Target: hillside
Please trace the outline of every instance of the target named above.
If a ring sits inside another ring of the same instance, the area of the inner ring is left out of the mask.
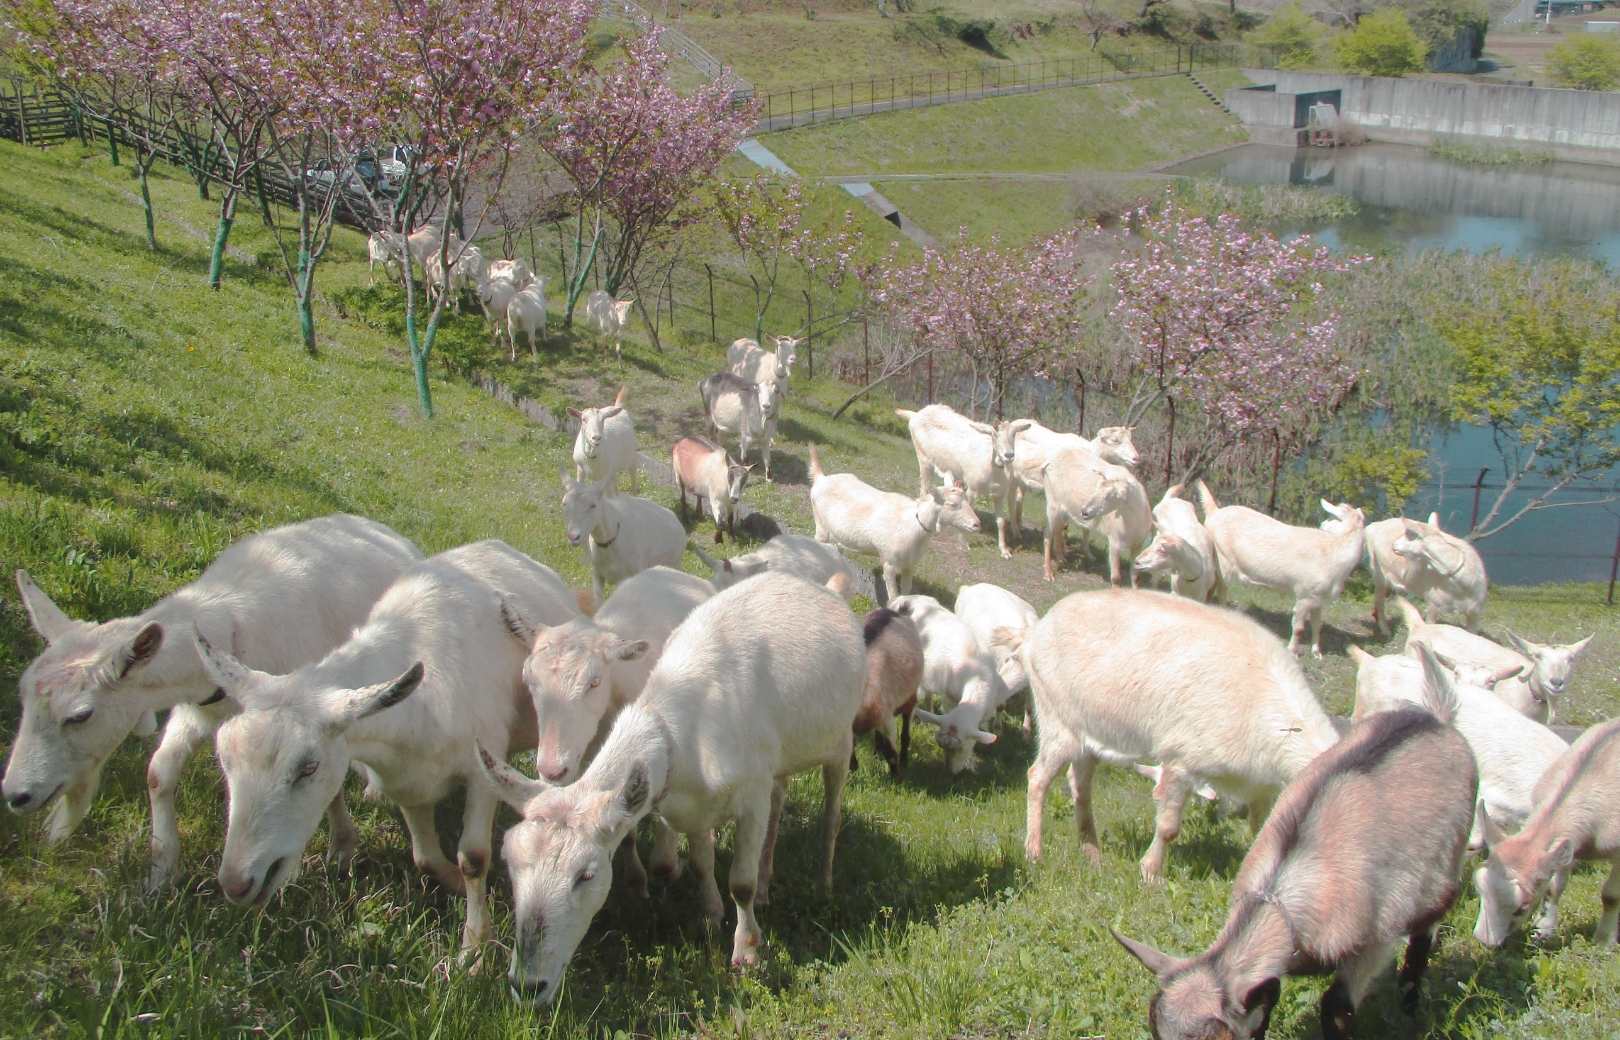
[[[109,764],[97,805],[79,833],[58,848],[41,845],[37,817],[0,817],[0,1037],[314,1036],[563,1037],[710,1035],[939,1037],[1141,1035],[1150,979],[1107,935],[1111,923],[1196,948],[1219,929],[1232,877],[1249,841],[1246,821],[1191,811],[1162,887],[1143,888],[1135,862],[1152,834],[1149,785],[1121,769],[1100,774],[1097,804],[1104,845],[1100,872],[1081,857],[1061,798],[1048,809],[1049,856],[1037,869],[1022,857],[1027,740],[1010,721],[975,773],[949,777],[926,727],[917,732],[909,774],[892,782],[864,741],[849,789],[833,897],[815,891],[820,780],[795,780],[784,818],[772,905],[760,912],[771,950],[761,970],[743,978],[728,969],[728,943],[700,926],[689,879],[643,906],[616,892],[592,928],[556,1007],[537,1013],[507,999],[502,949],[481,976],[462,976],[452,956],[462,905],[416,875],[396,811],[347,791],[362,833],[355,877],[338,877],[311,855],[302,881],[264,911],[228,906],[214,881],[223,829],[218,771],[207,752],[193,758],[181,792],[184,885],[175,895],[145,896],[145,760],[152,742],[131,739]],[[383,520],[431,551],[498,536],[583,584],[583,555],[561,537],[556,475],[569,443],[434,364],[435,420],[419,417],[387,290],[369,290],[361,242],[345,234],[322,277],[323,307],[319,358],[299,350],[289,292],[270,268],[231,261],[222,292],[204,288],[205,244],[185,227],[207,227],[212,212],[186,180],[163,174],[156,183],[161,251],[147,252],[124,171],[74,145],[43,153],[0,142],[0,553],[11,567],[26,567],[71,615],[98,619],[138,610],[192,577],[235,537],[275,524],[343,509]],[[1564,944],[1542,951],[1521,942],[1489,955],[1470,939],[1472,896],[1448,918],[1420,1018],[1442,1036],[1602,1037],[1620,993],[1616,961],[1588,943],[1602,877],[1583,868],[1564,897]],[[694,382],[717,365],[723,350],[685,316],[680,351],[627,340],[623,370],[586,342],[556,336],[535,360],[501,364],[488,353],[478,316],[453,322],[448,352],[548,400],[600,404],[627,380],[646,455],[661,458],[676,434],[699,429]],[[806,531],[805,440],[822,442],[827,463],[889,489],[915,486],[915,457],[881,397],[838,424],[827,415],[850,388],[823,378],[796,380],[779,435],[776,485],[750,488],[747,503]],[[1577,722],[1620,709],[1620,626],[1595,589],[1495,590],[1490,617],[1533,639],[1600,633],[1571,698]],[[1031,531],[1013,561],[1002,562],[989,536],[935,548],[917,590],[949,598],[964,579],[1001,582],[1045,608],[1067,592],[1102,586],[1096,561],[1050,586],[1039,580],[1039,536]],[[1352,689],[1346,644],[1373,644],[1364,595],[1330,608],[1326,661],[1305,664],[1331,710],[1347,711]],[[38,646],[10,590],[0,611],[0,681],[9,687]],[[1313,1037],[1321,980],[1290,981],[1270,1035]],[[1380,984],[1367,1006],[1361,1037],[1400,1029],[1392,986]],[[1250,596],[1252,613],[1276,631],[1286,627],[1286,602]],[[496,936],[512,935],[505,870],[495,870]],[[267,233],[243,218],[237,246],[267,255]],[[0,741],[15,732],[16,701],[0,706]],[[441,808],[441,834],[453,841],[457,814]]]

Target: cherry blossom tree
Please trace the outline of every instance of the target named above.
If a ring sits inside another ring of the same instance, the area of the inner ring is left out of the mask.
[[[700,213],[691,203],[699,186],[708,180],[757,119],[758,101],[734,105],[730,73],[683,96],[668,83],[668,57],[659,45],[660,29],[625,42],[623,58],[580,79],[560,111],[552,134],[544,140],[546,149],[575,185],[572,255],[566,257],[566,319],[568,323],[593,267],[599,263],[603,288],[614,296],[635,273],[650,243],[695,221]]]
[[[404,223],[399,230],[410,233],[425,194],[437,189],[444,200],[435,217],[441,240],[439,261],[448,271],[466,247],[454,231],[461,227],[468,241],[478,233],[482,212],[468,223],[463,212],[470,183],[479,176],[484,184],[484,207],[499,192],[508,161],[521,142],[557,115],[568,85],[583,77],[585,33],[594,9],[581,0],[354,0],[342,62],[357,81],[349,114],[334,127],[334,135],[353,149],[366,142],[392,142],[406,146],[413,161],[400,200]],[[406,331],[422,411],[433,414],[426,367],[449,294],[439,294],[424,329],[419,327],[419,304],[413,277],[406,277]]]
[[[873,300],[896,311],[924,344],[959,354],[972,370],[975,396],[981,379],[989,393],[985,412],[1000,420],[1009,382],[1023,376],[1044,376],[1049,365],[1071,354],[1084,319],[1083,309],[1089,279],[1076,259],[1085,230],[1076,228],[1036,241],[1026,247],[1004,246],[997,236],[986,246],[969,241],[964,227],[951,251],[928,249],[920,260],[908,264],[890,263],[877,272]]]
[[[1314,307],[1326,279],[1347,270],[1361,258],[1339,261],[1304,237],[1285,243],[1264,230],[1245,230],[1236,216],[1224,215],[1211,220],[1192,216],[1169,201],[1157,217],[1141,209],[1132,216],[1143,241],[1128,245],[1112,269],[1116,301],[1112,312],[1131,340],[1130,359],[1137,383],[1124,423],[1132,426],[1160,403],[1166,410],[1165,482],[1175,483],[1175,444],[1178,410],[1192,409],[1204,423],[1203,435],[1183,455],[1183,483],[1235,444],[1265,432],[1276,438],[1276,463],[1341,403],[1358,378],[1348,346],[1338,336],[1339,316]]]
[[[162,4],[149,5],[135,0],[48,0],[40,4],[9,3],[20,43],[43,75],[71,98],[81,113],[92,119],[117,118],[135,147],[135,164],[144,212],[147,245],[156,251],[155,223],[148,176],[172,128],[185,109],[187,85],[185,68],[166,37]]]

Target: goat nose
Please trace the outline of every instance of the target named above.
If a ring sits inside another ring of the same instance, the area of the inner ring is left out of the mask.
[[[250,875],[243,877],[239,880],[233,878],[222,876],[221,884],[228,898],[235,902],[244,902],[249,899],[257,885],[257,879]]]
[[[546,780],[555,783],[561,783],[568,775],[570,770],[566,765],[542,770],[543,775]]]
[[[543,979],[533,982],[523,981],[515,982],[512,988],[514,995],[518,1000],[532,1001],[537,1000],[543,996],[549,985],[548,981]]]
[[[7,801],[10,808],[14,811],[20,811],[28,807],[33,800],[33,795],[25,790],[8,796]]]

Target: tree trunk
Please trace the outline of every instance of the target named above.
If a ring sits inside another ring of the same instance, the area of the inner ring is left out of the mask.
[[[149,188],[148,173],[155,155],[149,152],[137,157],[137,167],[144,213],[146,234],[148,246],[151,251],[157,251],[158,247],[155,237],[155,228],[153,208]]]
[[[299,267],[296,284],[296,292],[301,336],[306,350],[311,357],[317,356],[317,350],[312,306],[314,262],[307,247],[299,249]]]
[[[234,214],[236,195],[234,188],[226,191],[221,203],[220,215],[212,250],[208,280],[209,287],[218,291],[221,285],[223,260],[231,228],[234,222]]]
[[[1168,431],[1165,461],[1165,478],[1167,488],[1173,481],[1173,452],[1175,421],[1175,407],[1173,398],[1166,398],[1168,413]]]
[[[1274,454],[1271,478],[1271,485],[1267,514],[1276,516],[1281,456],[1280,443],[1280,433],[1274,429]]]

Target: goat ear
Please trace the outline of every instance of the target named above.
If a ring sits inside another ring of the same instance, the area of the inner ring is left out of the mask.
[[[641,658],[649,651],[650,643],[646,640],[618,640],[609,646],[608,654],[619,661],[633,661]]]
[[[651,795],[649,774],[645,763],[637,762],[632,769],[624,787],[620,792],[618,808],[627,815],[634,815],[648,805]]]
[[[258,672],[243,664],[228,651],[213,645],[194,623],[192,631],[193,640],[199,657],[210,680],[234,700],[241,702],[243,694],[271,676]]]
[[[362,719],[392,707],[410,695],[420,684],[425,674],[425,665],[419,660],[396,679],[356,689],[338,691],[331,696],[327,708],[327,724],[333,728],[344,729]]]
[[[1019,651],[1026,637],[1026,633],[1010,627],[998,626],[990,632],[990,647],[995,648],[1004,648],[1010,653],[1015,653]]]
[[[1110,932],[1116,940],[1146,968],[1162,980],[1179,965],[1179,960],[1144,943],[1133,940],[1110,928]]]
[[[1537,647],[1510,630],[1504,630],[1505,637],[1513,648],[1523,655],[1532,659],[1535,659]]]
[[[559,462],[559,473],[562,485],[566,490],[573,482],[568,470],[566,463]]]
[[[920,708],[915,708],[912,713],[912,718],[914,722],[923,722],[937,726],[944,726],[944,717]]]
[[[1495,672],[1493,676],[1493,683],[1500,683],[1514,678],[1518,676],[1524,671],[1526,666],[1523,663],[1509,667],[1506,667]]]
[[[1034,425],[1033,420],[1018,420],[1013,423],[1011,427],[1012,433],[1016,434],[1024,431],[1030,428]]]
[[[571,417],[576,418],[582,418],[582,414],[580,410],[572,407],[568,407],[565,412]]]
[[[532,800],[551,788],[544,780],[531,780],[502,759],[494,755],[479,741],[475,740],[476,752],[484,775],[502,801],[522,813]]]
[[[144,626],[131,641],[118,651],[117,666],[119,678],[127,677],[132,671],[149,663],[160,650],[164,639],[164,631],[161,624],[153,622]]]
[[[1320,504],[1325,511],[1333,516],[1342,518],[1342,513],[1339,507],[1325,499],[1319,499]]]
[[[621,414],[624,410],[622,406],[614,405],[600,410],[600,414],[603,419],[611,418]]]
[[[1459,704],[1452,676],[1439,662],[1432,648],[1426,643],[1420,643],[1417,647],[1424,674],[1424,707],[1449,726],[1455,719]]]
[[[986,731],[978,729],[968,730],[965,736],[978,742],[987,745],[995,743],[997,739],[996,734]]]
[[[985,423],[969,420],[969,424],[975,431],[993,436],[995,432],[995,428]]]
[[[1242,1006],[1245,1018],[1252,1019],[1259,1017],[1263,1020],[1267,1018],[1280,997],[1280,977],[1271,977],[1251,987],[1243,997]],[[1261,1035],[1259,1030],[1253,1035]]]
[[[1550,846],[1547,851],[1546,869],[1550,872],[1556,872],[1567,869],[1573,864],[1575,856],[1575,848],[1569,839],[1563,837]]]
[[[1427,521],[1428,524],[1436,528],[1440,528],[1440,518],[1438,512],[1431,511]]]
[[[525,618],[515,603],[508,597],[502,597],[499,610],[502,622],[510,633],[526,648],[532,648],[537,634],[536,626]]]
[[[1507,837],[1505,833],[1489,815],[1483,800],[1481,798],[1476,805],[1476,819],[1486,844],[1487,850],[1495,847]]]
[[[20,569],[15,572],[15,581],[34,630],[50,645],[67,633],[76,623],[57,607],[47,594],[36,585],[25,570]]]
[[[1595,636],[1589,636],[1567,647],[1573,656],[1577,656],[1585,650]]]

